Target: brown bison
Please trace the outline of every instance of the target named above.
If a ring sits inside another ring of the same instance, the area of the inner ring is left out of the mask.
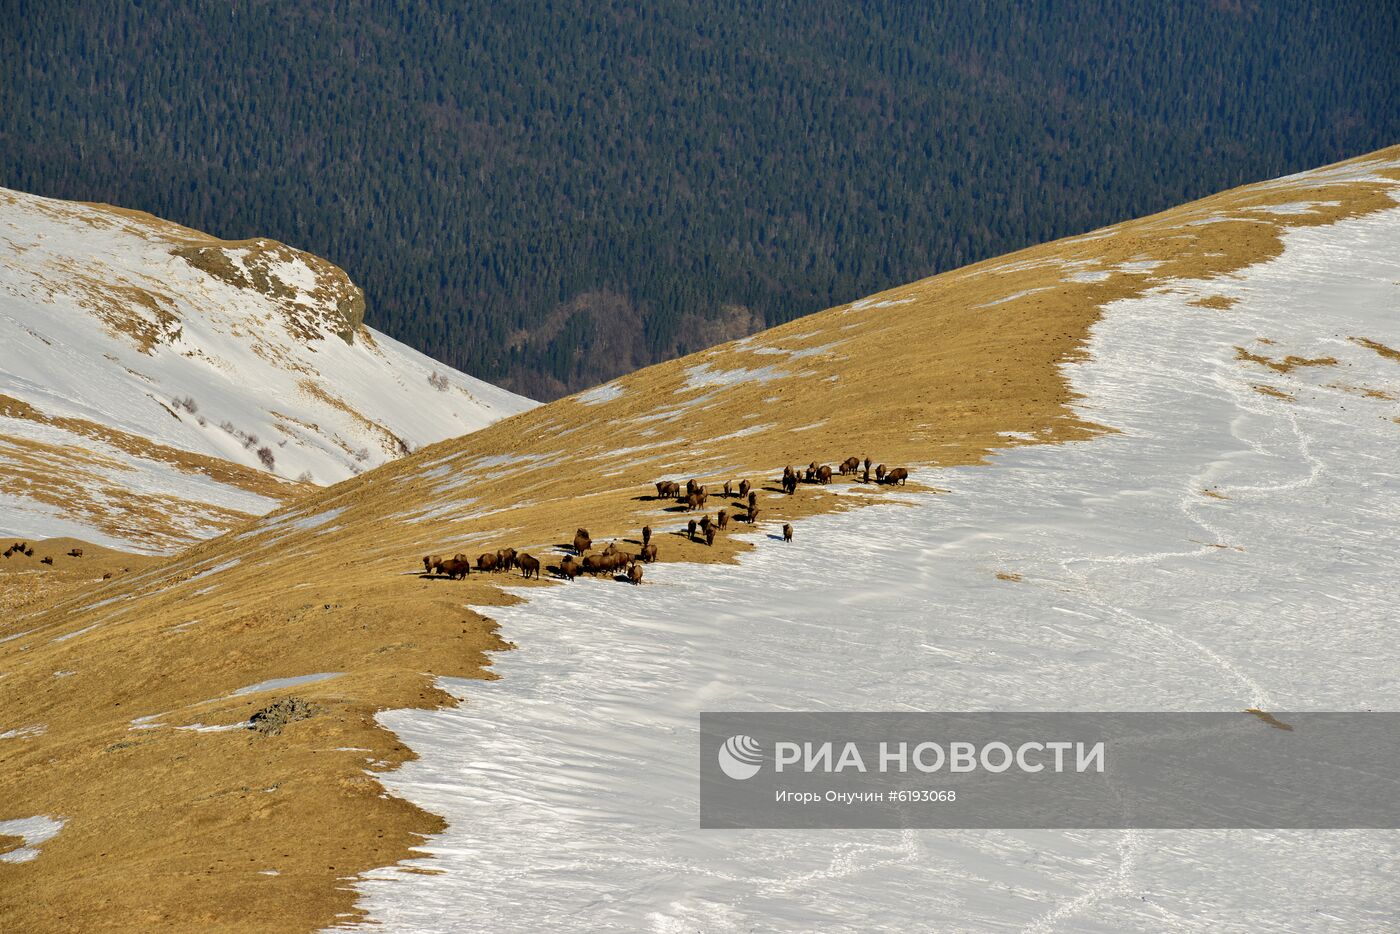
[[[540,561],[527,553],[522,553],[515,558],[514,562],[522,572],[523,576],[528,579],[532,574],[537,580],[539,577],[540,565]]]
[[[760,511],[756,505],[751,505],[748,512],[747,521],[751,524],[756,523],[758,515]]]
[[[654,543],[649,543],[644,545],[639,556],[639,558],[647,563],[654,563],[658,557],[658,546]]]
[[[750,509],[754,508],[757,502],[757,496],[756,492],[748,492],[747,497],[748,505]]]
[[[477,557],[476,562],[477,568],[479,572],[485,572],[494,571],[497,567],[499,560],[498,556],[494,553],[483,553]]]
[[[782,482],[782,488],[784,492],[790,495],[795,494],[798,484],[798,478],[795,472],[789,473],[785,472]],[[792,469],[788,468],[789,472]]]
[[[680,495],[680,487],[678,483],[674,481],[657,481],[655,484],[658,498],[674,498]]]
[[[733,494],[732,489],[733,485],[731,480],[726,480],[723,487],[723,496],[726,498],[732,498]]]
[[[583,556],[581,566],[582,572],[595,576],[607,571],[610,565],[608,560],[609,556],[594,554],[588,554]]]
[[[425,555],[423,559],[425,574],[431,574],[439,570],[442,562],[446,556],[442,555]]]
[[[642,527],[642,543],[644,546],[650,543],[652,532],[650,525]]]
[[[707,500],[707,495],[703,492],[689,494],[686,500],[686,508],[691,511],[704,508]]]
[[[704,529],[704,538],[707,546],[713,546],[717,531],[714,526],[710,526]]]
[[[862,480],[865,484],[870,482],[870,468],[867,463],[864,469]]]
[[[83,549],[79,548],[74,548],[67,552],[68,556],[76,558],[82,557],[84,553]]]
[[[581,555],[590,548],[592,543],[590,537],[585,529],[581,528],[576,531],[573,541],[573,549],[576,555]]]
[[[793,538],[793,530],[791,524],[785,523],[782,528],[783,540],[786,542],[791,542]]]
[[[742,499],[748,498],[750,494],[751,484],[746,478],[740,482],[739,489],[739,497]]]
[[[870,457],[866,456],[863,461],[863,468],[867,475],[871,469],[872,465],[872,461]]]
[[[46,555],[40,559],[42,564],[49,565],[53,565],[53,557]]]
[[[446,574],[451,580],[466,578],[470,572],[471,562],[465,556],[459,555],[453,558],[440,559],[437,564],[437,568],[440,572]]]
[[[892,484],[904,485],[908,475],[907,469],[901,467],[890,470],[886,475],[883,481],[888,484]]]
[[[497,551],[498,563],[498,568],[503,571],[508,571],[515,566],[517,558],[517,554],[514,548],[504,548]]]
[[[627,578],[633,585],[638,585],[642,582],[643,572],[641,565],[633,563],[629,568],[627,572]]]
[[[561,560],[559,566],[559,575],[569,581],[573,581],[582,571],[581,567],[572,555],[566,555]]]
[[[830,467],[826,465],[822,465],[816,472],[816,479],[818,483],[825,484],[831,483],[832,477],[832,471]]]
[[[687,536],[690,541],[694,541],[696,537],[697,523],[694,519],[688,521],[687,532]]]
[[[877,483],[883,483],[886,471],[885,465],[881,464],[876,467],[876,479]]]
[[[839,471],[842,476],[851,475],[857,472],[860,466],[860,462],[859,458],[853,456],[848,458],[839,465]]]
[[[815,461],[810,463],[805,472],[805,482],[810,483],[816,482],[816,477],[818,465]]]
[[[729,513],[724,509],[720,509],[717,515],[716,525],[720,530],[724,530],[727,528],[729,520]]]

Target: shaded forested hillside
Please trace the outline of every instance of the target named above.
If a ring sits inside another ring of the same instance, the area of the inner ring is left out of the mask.
[[[1177,204],[1223,187],[1337,160],[1399,140],[1400,4],[1347,0],[1329,4],[1232,0],[1146,4],[1117,0],[1056,4],[1003,0],[742,2],[567,0],[531,3],[374,0],[286,3],[263,0],[141,0],[123,4],[5,0],[0,36],[0,186],[140,208],[228,238],[266,235],[330,258],[368,291],[368,322],[452,365],[540,399],[951,266]]]

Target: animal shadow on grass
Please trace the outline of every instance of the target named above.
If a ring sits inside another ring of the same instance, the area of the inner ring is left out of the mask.
[[[762,487],[762,491],[766,492],[783,493],[786,491],[779,485],[775,485],[770,483]]]

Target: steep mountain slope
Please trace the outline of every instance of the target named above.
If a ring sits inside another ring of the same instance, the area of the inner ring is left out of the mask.
[[[1194,891],[1224,927],[1301,881],[1296,866],[1330,867],[1315,883],[1349,895],[1354,928],[1375,918],[1381,840],[1209,835],[1162,843],[1142,834],[916,835],[883,840],[700,837],[693,829],[693,713],[708,706],[1241,708],[1253,704],[1392,706],[1394,655],[1379,625],[1381,558],[1393,551],[1399,511],[1386,454],[1400,435],[1394,283],[1400,279],[1400,146],[1361,160],[1232,191],[1167,212],[924,280],[599,387],[386,465],[141,573],[0,623],[0,801],[26,856],[0,891],[0,920],[28,928],[192,926],[273,932],[384,919],[409,930],[527,929],[541,925],[670,929],[895,925],[906,908],[935,928],[1011,919],[1044,931],[1095,913],[1089,927],[1180,926]],[[632,550],[642,523],[655,527],[662,557],[635,590],[605,580],[501,590],[501,577],[423,578],[421,554],[517,547],[551,561],[579,524]],[[707,546],[684,537],[685,513],[651,495],[653,479],[747,477],[759,483],[760,523]],[[867,455],[915,471],[904,489],[842,480],[783,496],[774,483],[783,465]],[[304,716],[275,734],[245,728],[257,712]],[[766,535],[796,519],[798,541],[785,552]],[[386,870],[421,846],[435,859]]]
[[[268,240],[225,242],[153,217],[112,207],[66,203],[0,189],[0,533],[27,536],[71,535],[132,550],[169,550],[270,510],[314,484],[330,484],[434,441],[467,433],[529,407],[529,401],[442,366],[363,325],[364,296],[342,271],[324,260]]]

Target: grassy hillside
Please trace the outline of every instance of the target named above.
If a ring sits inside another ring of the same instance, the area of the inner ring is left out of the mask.
[[[16,881],[0,891],[0,923],[27,929],[177,925],[249,930],[311,929],[355,916],[346,878],[399,860],[441,821],[382,792],[370,773],[391,769],[412,754],[372,718],[382,708],[445,704],[436,676],[491,677],[485,652],[505,647],[486,612],[510,599],[498,574],[457,581],[421,576],[422,554],[515,547],[553,563],[578,525],[634,551],[639,527],[651,524],[662,551],[647,579],[664,583],[668,562],[730,560],[741,544],[724,535],[711,548],[677,534],[689,516],[653,496],[655,479],[696,477],[715,490],[727,477],[757,482],[763,524],[856,507],[891,490],[844,479],[783,496],[775,482],[784,464],[835,463],[851,455],[904,466],[974,464],[1008,445],[1079,443],[1115,429],[1083,418],[1064,380],[1105,304],[1180,280],[1210,280],[1280,254],[1282,233],[1394,207],[1400,190],[1400,146],[1356,162],[1228,192],[1159,214],[922,280],[633,375],[523,414],[362,475],[152,568],[0,623],[0,709],[17,737],[0,741],[6,819],[48,814],[67,820],[34,861],[8,868]],[[293,696],[310,715],[275,733],[237,726]],[[1264,392],[1289,361],[1263,347],[1240,361]],[[1202,300],[1202,306],[1228,316],[1230,301]],[[623,586],[602,581],[528,586]],[[265,681],[327,675],[279,687]]]

